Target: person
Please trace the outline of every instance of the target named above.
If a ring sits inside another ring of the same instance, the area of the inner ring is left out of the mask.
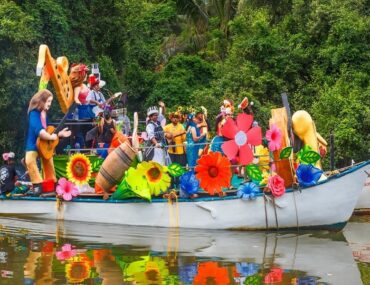
[[[149,119],[146,127],[146,131],[148,136],[148,139],[146,143],[146,147],[144,150],[144,160],[148,161],[152,160],[162,165],[166,165],[169,162],[167,158],[168,154],[165,148],[167,144],[165,139],[171,139],[172,137],[170,133],[165,133],[161,125],[158,120],[159,112],[158,108],[156,106],[148,107],[147,114]]]
[[[188,167],[191,168],[195,167],[199,156],[200,150],[205,147],[198,144],[202,141],[208,134],[205,132],[201,134],[201,129],[198,124],[203,123],[203,116],[202,111],[198,111],[195,115],[191,114],[188,115],[188,124],[186,130],[186,139],[187,143],[186,152]]]
[[[14,189],[15,185],[15,183],[18,179],[14,163],[15,154],[12,152],[8,152],[10,153],[3,153],[2,158],[3,156],[4,164],[0,169],[0,192],[1,194],[5,194],[9,193]]]
[[[182,166],[186,166],[186,158],[185,151],[183,146],[186,141],[186,133],[185,129],[181,123],[179,123],[180,118],[180,114],[177,112],[173,112],[168,115],[171,122],[164,127],[164,132],[171,134],[171,139],[167,140],[169,147],[168,152],[173,163],[177,163]],[[171,146],[171,144],[176,146]]]
[[[115,133],[116,133],[116,126],[115,122],[112,118],[111,116],[111,112],[109,109],[105,109],[103,113],[103,118],[100,120],[99,125],[99,137],[98,142],[101,143],[107,144],[109,146]]]
[[[122,133],[128,137],[129,135],[130,137],[131,127],[131,123],[129,117],[127,115],[127,108],[123,108],[123,112],[122,117],[119,118],[122,123]]]
[[[69,76],[72,86],[74,90],[74,100],[77,105],[77,116],[75,116],[75,119],[80,120],[84,120],[88,122],[95,118],[95,115],[92,110],[87,100],[89,93],[89,88],[85,84],[87,77],[87,73],[89,69],[84,64],[80,63],[81,64],[73,64],[70,72]],[[77,126],[74,131],[76,137],[75,148],[77,144],[81,148],[85,148],[85,136],[88,131],[92,128],[92,125],[86,124],[87,125]]]
[[[89,81],[90,91],[86,100],[92,107],[92,110],[96,118],[101,113],[103,113],[106,100],[104,96],[100,90],[101,88],[101,84],[100,80],[95,77],[95,75],[91,74],[88,81]]]
[[[117,130],[115,121],[114,120],[111,116],[111,112],[109,109],[105,109],[103,113],[103,116],[99,122],[98,127],[98,147],[103,149],[98,149],[98,155],[105,159],[108,155],[108,149]]]
[[[68,137],[72,134],[66,127],[57,134],[49,134],[46,130],[48,121],[47,118],[47,113],[51,106],[53,98],[53,94],[47,88],[39,91],[31,98],[28,109],[28,129],[26,143],[26,148],[25,161],[29,176],[33,186],[33,191],[28,194],[39,195],[42,191],[41,184],[43,180],[42,176],[41,176],[37,165],[38,151],[36,143],[39,137],[44,140],[56,141],[60,137]],[[45,181],[51,179],[56,181],[55,171],[54,169],[53,158],[47,159],[41,157],[43,172]]]

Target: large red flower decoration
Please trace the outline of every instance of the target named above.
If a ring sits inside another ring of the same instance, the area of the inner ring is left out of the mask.
[[[221,130],[222,135],[230,140],[223,143],[222,148],[223,152],[225,153],[229,160],[236,158],[239,152],[239,160],[241,165],[246,165],[252,162],[254,157],[253,152],[250,145],[256,146],[262,144],[262,132],[260,127],[251,127],[253,122],[253,116],[243,113],[237,116],[236,123],[232,118],[228,118],[226,122],[223,126]]]
[[[224,157],[218,152],[210,152],[210,153],[201,157],[197,162],[198,164],[195,168],[196,176],[200,183],[200,187],[202,188],[210,194],[213,195],[216,193],[221,193],[223,187],[229,187],[232,174],[230,161],[225,157]]]

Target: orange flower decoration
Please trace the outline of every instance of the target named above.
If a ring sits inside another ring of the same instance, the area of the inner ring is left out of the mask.
[[[197,285],[216,284],[214,285],[221,284],[219,285],[229,284],[230,282],[227,269],[223,267],[219,267],[217,263],[218,262],[203,262],[205,263],[200,263],[198,269],[198,273],[195,277],[193,283],[193,285]]]
[[[195,167],[196,176],[200,183],[200,187],[207,191],[210,195],[214,195],[216,193],[221,193],[223,187],[229,187],[232,174],[230,161],[225,157],[224,157],[218,152],[211,152],[210,154],[204,155],[197,161],[198,165]]]
[[[69,180],[78,185],[82,185],[88,183],[89,180],[91,176],[91,165],[90,161],[86,155],[80,153],[76,153],[70,157],[69,161],[67,165],[67,176]]]

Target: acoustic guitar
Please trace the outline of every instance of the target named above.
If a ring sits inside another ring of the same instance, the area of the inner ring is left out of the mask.
[[[43,158],[47,160],[51,159],[54,155],[55,149],[59,142],[59,137],[55,140],[45,140],[38,137],[37,141],[36,143],[39,155]],[[58,134],[60,130],[62,130],[64,124],[67,118],[76,108],[77,104],[73,103],[69,108],[67,113],[66,113],[57,127],[51,126],[47,126],[46,131],[50,134]]]

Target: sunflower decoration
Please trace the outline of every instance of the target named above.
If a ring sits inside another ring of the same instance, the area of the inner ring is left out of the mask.
[[[85,260],[77,260],[79,259],[68,262],[65,267],[66,277],[69,283],[73,284],[85,282],[84,281],[89,278],[90,274],[91,268],[90,262],[89,262]]]
[[[145,188],[149,188],[151,195],[158,195],[162,192],[166,191],[170,185],[171,179],[167,172],[168,172],[167,168],[155,162],[151,161],[148,162],[144,161],[142,163],[138,164],[137,169],[130,169],[127,178],[127,182],[132,189]]]
[[[226,187],[230,187],[230,181],[232,176],[231,167],[230,161],[226,157],[222,156],[220,152],[213,152],[202,156],[197,162],[198,164],[195,168],[196,176],[200,183],[200,187],[207,191],[210,195],[214,195],[216,193],[222,193],[222,188]]]
[[[69,180],[78,185],[82,185],[88,183],[89,180],[91,176],[91,171],[92,169],[90,161],[86,155],[80,153],[76,153],[70,157],[69,161],[67,165],[67,176]]]

